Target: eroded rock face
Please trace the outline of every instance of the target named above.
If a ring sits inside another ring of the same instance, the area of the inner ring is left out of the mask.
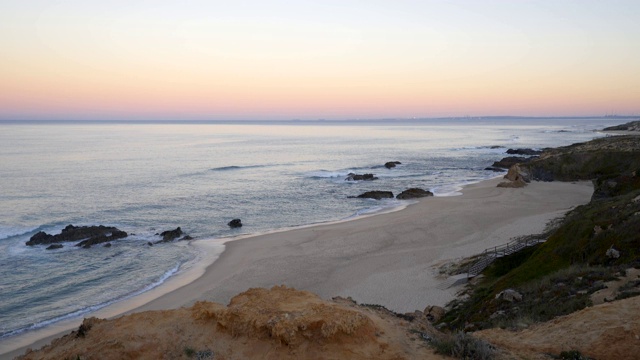
[[[404,200],[431,196],[435,195],[432,192],[425,190],[417,188],[411,188],[402,192],[396,196],[397,199]]]
[[[84,246],[85,247],[100,243],[119,239],[127,237],[127,233],[114,227],[107,227],[102,225],[96,226],[78,226],[69,225],[63,229],[60,234],[52,235],[41,231],[32,236],[25,244],[29,246],[44,244],[49,244],[65,242],[85,240],[75,246]]]
[[[17,359],[55,359],[98,358],[102,360],[129,359],[175,359],[200,358],[200,354],[205,354],[207,358],[234,360],[243,359],[281,359],[285,360],[350,359],[360,360],[369,359],[391,360],[410,359],[442,359],[424,342],[438,335],[429,323],[420,319],[407,322],[387,310],[358,305],[351,301],[326,301],[314,294],[281,286],[276,286],[270,289],[250,289],[232,298],[227,306],[205,301],[195,303],[192,307],[130,314],[108,320],[87,317],[78,329],[39,350],[29,351]],[[187,346],[193,354],[184,353]]]
[[[394,196],[392,192],[390,191],[380,191],[374,190],[376,191],[368,191],[364,193],[359,195],[355,198],[368,198],[372,199],[379,200],[386,198],[393,198]],[[354,198],[353,196],[349,198]]]

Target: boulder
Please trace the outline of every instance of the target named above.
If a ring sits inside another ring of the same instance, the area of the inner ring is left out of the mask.
[[[228,223],[227,225],[232,228],[239,228],[243,226],[241,219],[234,219],[229,222]]]
[[[439,306],[427,306],[424,311],[424,313],[426,317],[429,321],[433,323],[437,322],[444,317],[445,313],[445,309]]]
[[[402,200],[432,196],[434,195],[432,192],[418,188],[411,188],[402,192],[396,196],[396,198]]]
[[[611,259],[618,259],[620,256],[620,251],[616,250],[612,245],[606,252],[606,256]]]
[[[169,230],[161,232],[160,235],[164,238],[160,241],[159,241],[155,243],[165,242],[169,242],[174,240],[180,237],[183,233],[183,232],[180,227],[177,227],[177,228],[173,230]]]
[[[109,242],[105,244],[102,246],[108,248],[112,246],[113,245]]]
[[[47,250],[52,250],[56,249],[63,248],[63,245],[61,244],[52,244],[45,249]]]
[[[396,165],[400,165],[402,163],[398,161],[389,161],[391,162],[387,162],[383,165],[388,169],[390,169],[396,167]]]
[[[529,175],[526,171],[516,164],[511,167],[508,172],[504,177],[507,181],[500,183],[496,186],[506,188],[520,188],[526,186],[530,180]]]
[[[394,196],[392,192],[388,191],[368,191],[356,197],[357,198],[368,198],[378,200],[385,198],[393,198]],[[351,197],[349,198],[353,198],[355,197]]]
[[[495,298],[497,300],[503,300],[509,302],[521,301],[523,297],[520,293],[512,289],[507,289],[497,294]]]
[[[508,149],[505,153],[512,155],[523,155],[527,156],[538,155],[542,154],[543,150],[536,150],[529,148],[519,148],[517,149]]]
[[[361,174],[349,173],[345,179],[345,181],[371,181],[379,179],[373,174],[368,173],[366,174]]]
[[[107,227],[102,225],[98,226],[84,226],[78,227],[71,225],[69,225],[63,229],[60,234],[54,235],[47,234],[41,231],[32,236],[26,245],[30,246],[42,244],[48,244],[83,240],[80,246],[84,246],[87,244],[93,245],[92,244],[114,240],[127,237],[127,233],[114,227]]]
[[[189,236],[190,235],[186,235],[180,239],[180,241],[187,240],[193,240],[193,237]]]

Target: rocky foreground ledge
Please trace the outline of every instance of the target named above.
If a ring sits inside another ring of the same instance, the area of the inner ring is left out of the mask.
[[[324,301],[314,294],[277,285],[269,290],[254,288],[235,296],[226,307],[212,302],[197,302],[193,307],[162,311],[150,311],[128,315],[112,320],[89,318],[76,330],[37,351],[29,351],[18,359],[209,359],[442,359],[427,343],[437,334],[421,311],[411,315],[398,315],[378,306],[358,305],[350,299],[335,298],[331,301]]]

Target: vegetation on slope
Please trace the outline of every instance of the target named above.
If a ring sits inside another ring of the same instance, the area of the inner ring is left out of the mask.
[[[556,316],[567,314],[591,305],[589,295],[603,287],[603,282],[615,278],[624,268],[640,266],[640,175],[640,136],[621,136],[603,138],[584,143],[548,150],[538,159],[522,165],[534,180],[553,180],[570,181],[590,179],[594,181],[595,190],[591,202],[570,212],[545,243],[497,260],[483,272],[484,277],[469,291],[468,298],[451,302],[447,315],[442,321],[453,329],[476,329],[496,326],[507,327],[524,327],[529,323],[548,320]],[[512,302],[496,299],[496,295],[507,289],[515,289],[524,296],[522,301]]]

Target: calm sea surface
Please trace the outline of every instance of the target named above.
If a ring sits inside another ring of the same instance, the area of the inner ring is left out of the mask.
[[[398,123],[183,124],[59,123],[0,123],[0,338],[5,338],[69,318],[83,316],[106,305],[149,290],[198,260],[199,253],[186,241],[146,246],[147,242],[161,239],[155,233],[179,227],[199,242],[303,225],[351,218],[408,204],[397,200],[380,201],[348,198],[368,190],[391,190],[394,194],[411,187],[427,188],[439,196],[456,195],[462,185],[477,182],[498,175],[483,169],[504,156],[507,148],[560,146],[604,136],[592,130],[625,121],[608,119],[503,119],[495,120],[459,120]],[[28,247],[24,243],[36,232],[58,233],[67,225],[113,225],[131,234],[128,238],[114,242],[112,247],[76,248],[71,243],[58,250],[45,250],[45,246]],[[380,180],[369,182],[348,182],[344,180],[349,172],[375,174]],[[230,229],[225,223],[239,217],[245,225],[240,229]],[[382,165],[388,161],[399,161],[403,164],[389,171]]]

